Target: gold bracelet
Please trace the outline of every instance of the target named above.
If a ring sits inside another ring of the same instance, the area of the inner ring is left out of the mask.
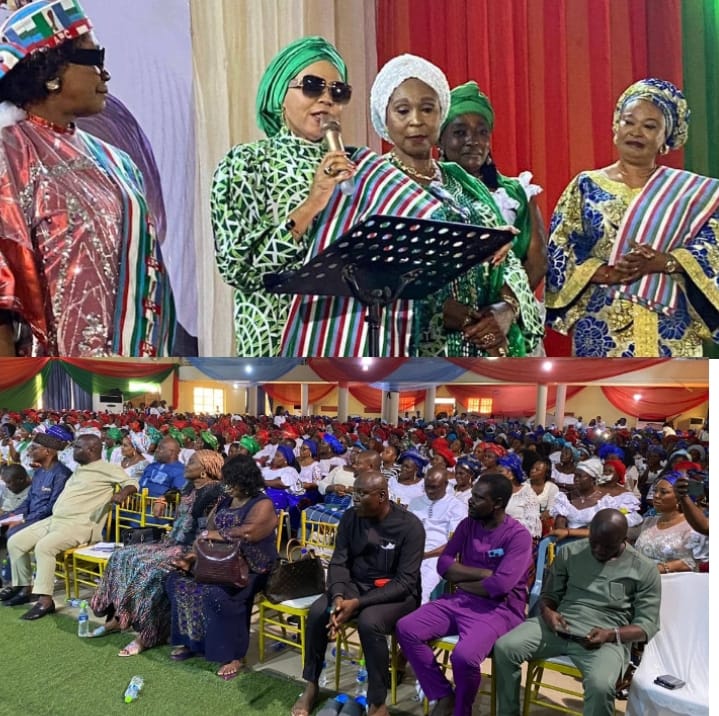
[[[674,257],[668,254],[669,258],[666,259],[663,271],[664,273],[669,274],[674,273],[678,271],[678,263]]]

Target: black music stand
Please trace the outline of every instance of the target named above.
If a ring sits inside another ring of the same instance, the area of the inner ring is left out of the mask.
[[[329,296],[353,296],[367,309],[366,320],[369,325],[369,353],[371,357],[378,357],[381,309],[399,298],[421,299],[438,290],[474,266],[487,260],[498,250],[514,238],[510,231],[464,224],[382,215],[372,215],[354,226],[297,271],[267,274],[263,276],[264,287],[269,293]]]

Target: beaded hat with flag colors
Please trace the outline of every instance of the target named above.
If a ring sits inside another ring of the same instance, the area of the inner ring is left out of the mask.
[[[92,28],[92,24],[77,0],[36,0],[13,12],[0,27],[0,79],[13,69],[21,60],[39,50],[55,48],[68,40],[74,39],[90,32]]]

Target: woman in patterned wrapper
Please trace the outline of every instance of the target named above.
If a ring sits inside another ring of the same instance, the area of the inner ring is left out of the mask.
[[[450,93],[446,78],[440,69],[421,57],[405,54],[388,61],[377,75],[371,90],[371,117],[375,131],[394,146],[387,158],[430,194],[442,202],[442,214],[435,214],[434,218],[491,227],[503,227],[505,221],[491,194],[483,184],[453,162],[434,162],[432,151],[438,140],[440,128],[449,111]],[[480,356],[524,356],[533,352],[541,341],[543,333],[542,321],[524,269],[511,248],[508,253],[501,251],[488,262],[472,268],[449,285],[417,306],[412,351],[419,355]]]
[[[701,357],[703,338],[719,342],[719,180],[656,164],[657,156],[684,145],[688,135],[689,110],[683,94],[669,81],[647,78],[630,86],[619,98],[614,114],[614,141],[620,158],[604,169],[582,172],[573,179],[560,198],[551,221],[548,254],[549,267],[546,288],[547,325],[571,336],[573,355],[588,357]]]
[[[91,33],[91,23],[76,0],[37,0],[13,12],[0,27],[0,200],[4,206],[0,221],[0,355],[127,356],[155,356],[169,354],[174,316],[172,296],[139,170],[125,153],[74,126],[76,118],[100,113],[105,106],[109,74],[104,67],[104,54]],[[54,26],[46,21],[51,10]]]

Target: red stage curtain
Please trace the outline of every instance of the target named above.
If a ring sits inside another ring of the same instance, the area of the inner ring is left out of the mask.
[[[600,379],[644,369],[668,360],[663,358],[636,359],[630,358],[596,359],[552,358],[525,358],[496,361],[483,359],[459,358],[449,358],[450,361],[476,374],[490,378],[515,383],[544,384],[571,383],[585,383]],[[551,363],[551,370],[545,370],[545,366]]]
[[[611,404],[628,416],[639,417],[650,420],[663,420],[680,414],[700,405],[709,400],[709,391],[705,389],[665,388],[661,387],[651,388],[641,387],[602,387],[602,391]],[[633,398],[636,394],[642,395],[638,401]]]
[[[378,359],[358,358],[340,359],[318,358],[311,358],[307,360],[309,366],[319,377],[328,382],[337,383],[344,385],[354,382],[368,383],[379,382],[396,370],[408,359],[404,358],[386,358]]]
[[[266,383],[262,385],[263,390],[275,401],[281,404],[290,405],[296,405],[301,404],[301,384],[295,383],[282,384],[276,383]],[[337,387],[334,385],[309,385],[309,402],[312,404],[317,403],[331,393]]]
[[[364,406],[367,411],[382,413],[382,400],[384,391],[368,386],[370,385],[352,384],[348,389],[349,393]],[[413,410],[424,400],[425,394],[424,390],[400,392],[399,407],[399,413]]]
[[[474,386],[454,385],[447,385],[446,387],[451,396],[462,405],[467,406],[469,399],[492,398],[492,414],[499,417],[504,416],[530,416],[535,414],[536,410],[537,387],[531,386],[478,385]],[[547,408],[554,407],[556,400],[556,386],[548,386]],[[572,386],[567,388],[566,394],[567,400],[583,390],[582,386]]]
[[[20,358],[12,357],[10,358],[0,358],[0,391],[21,385],[36,376],[47,364],[52,359],[48,358]]]

